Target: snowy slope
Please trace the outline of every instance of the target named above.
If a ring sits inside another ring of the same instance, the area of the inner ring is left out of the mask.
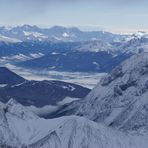
[[[100,40],[95,40],[97,41],[82,42],[80,46],[76,47],[75,51],[76,50],[84,52],[89,52],[87,51],[94,52],[99,52],[104,51],[110,53],[112,53],[116,51],[117,50],[113,49],[112,45],[110,43],[101,41],[102,40],[98,41]]]
[[[25,146],[29,148],[139,148],[139,147],[143,148],[147,148],[148,141],[148,137],[140,136],[131,136],[106,127],[84,118],[75,116],[63,117],[55,119],[46,120],[38,117],[24,108],[24,107],[13,100],[11,100],[6,104],[0,104],[0,121],[2,126],[0,126],[0,146],[6,147],[8,146],[20,148]]]
[[[148,98],[147,100],[148,92],[148,53],[142,53],[132,57],[124,62],[112,71],[112,73],[104,77],[100,82],[84,100],[84,102],[81,102],[79,111],[76,113],[82,116],[85,116],[92,120],[105,123],[106,125],[110,126],[127,131],[136,132],[144,134],[148,134]]]
[[[20,40],[15,38],[11,38],[6,36],[0,35],[0,42],[11,43],[19,43],[23,41]]]

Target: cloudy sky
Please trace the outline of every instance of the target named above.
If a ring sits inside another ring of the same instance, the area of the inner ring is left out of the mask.
[[[148,30],[148,0],[0,0],[0,25],[12,25],[27,24],[31,24],[43,26],[51,26],[55,25],[70,26],[78,26],[85,29],[106,29],[106,30],[126,32],[137,30]]]

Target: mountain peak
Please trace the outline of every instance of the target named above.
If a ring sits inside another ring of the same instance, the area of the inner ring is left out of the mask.
[[[21,27],[25,29],[25,30],[32,29],[38,29],[39,27],[35,25],[23,24],[23,25],[19,27]]]
[[[33,119],[39,118],[35,115],[35,114],[30,111],[25,107],[19,103],[14,99],[13,98],[9,100],[6,104],[6,108],[7,112],[8,112],[24,120]]]
[[[74,33],[81,32],[78,28],[74,27],[67,28],[62,26],[54,26],[49,29],[49,30],[56,33],[61,33],[59,32],[64,33],[68,33],[69,32]]]
[[[143,134],[145,133],[148,134],[147,125],[148,116],[147,115],[148,102],[147,98],[148,94],[148,53],[140,53],[130,58],[124,62],[116,68],[109,74],[102,79],[98,84],[89,94],[84,100],[77,113],[79,115],[88,117],[88,118],[98,122],[102,122],[109,126],[110,126],[126,131],[139,132]]]

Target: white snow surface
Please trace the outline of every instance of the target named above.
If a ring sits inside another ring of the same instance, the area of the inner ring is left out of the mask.
[[[0,104],[0,133],[0,146],[2,145],[5,147],[9,146],[14,147],[20,148],[25,146],[29,148],[147,148],[148,140],[148,136],[135,136],[137,135],[132,136],[107,127],[101,124],[98,124],[83,117],[73,116],[67,116],[54,119],[46,119],[40,118],[30,112],[24,107],[13,100],[11,100],[6,104]]]

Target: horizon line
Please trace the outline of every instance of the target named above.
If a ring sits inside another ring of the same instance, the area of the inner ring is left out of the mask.
[[[148,32],[148,28],[131,28],[133,29],[129,28],[119,27],[114,28],[110,27],[101,27],[98,25],[84,25],[86,26],[82,25],[65,25],[61,24],[57,25],[58,24],[53,25],[49,24],[50,25],[44,24],[33,24],[26,23],[22,24],[17,24],[13,25],[12,23],[12,25],[0,24],[0,27],[10,27],[10,28],[22,26],[26,25],[33,26],[37,26],[39,28],[44,28],[42,29],[46,28],[49,29],[56,26],[60,27],[69,28],[77,28],[82,31],[86,32],[97,31],[101,31],[113,33],[120,34],[127,34],[139,32]]]

